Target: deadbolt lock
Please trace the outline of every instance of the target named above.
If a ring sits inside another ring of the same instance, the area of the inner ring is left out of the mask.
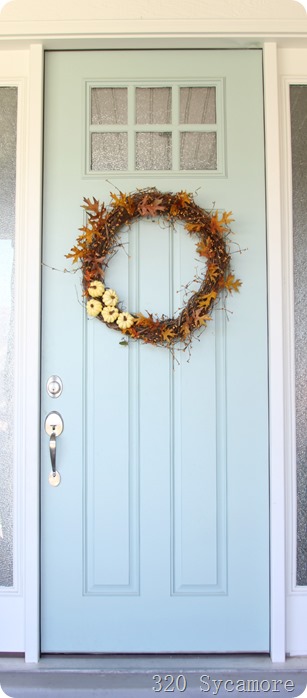
[[[60,396],[63,390],[63,385],[62,381],[60,377],[55,375],[53,375],[48,378],[46,389],[47,387],[47,392],[50,397],[56,398]]]

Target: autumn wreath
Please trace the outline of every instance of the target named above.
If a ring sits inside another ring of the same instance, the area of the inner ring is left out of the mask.
[[[241,283],[230,270],[230,256],[227,241],[230,231],[231,213],[208,212],[196,204],[192,195],[182,191],[175,193],[163,193],[154,188],[149,188],[130,194],[111,194],[111,204],[108,208],[97,200],[84,198],[84,208],[87,214],[87,223],[82,228],[76,244],[66,256],[82,266],[84,294],[87,299],[87,311],[89,316],[95,317],[111,328],[120,331],[127,336],[151,344],[169,347],[181,341],[186,347],[190,342],[194,331],[206,326],[211,317],[212,310],[220,292],[224,289],[228,292],[238,291]],[[188,234],[198,237],[196,248],[199,255],[207,259],[197,292],[192,293],[177,317],[159,317],[148,312],[146,316],[140,313],[133,313],[123,310],[116,291],[105,286],[105,275],[110,259],[120,246],[119,232],[125,226],[143,217],[163,218],[172,226],[177,221],[183,221]]]

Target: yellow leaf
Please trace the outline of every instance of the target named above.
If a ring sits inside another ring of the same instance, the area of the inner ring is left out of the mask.
[[[196,222],[198,221],[194,222],[187,222],[185,225],[185,229],[189,231],[190,232],[199,232],[203,229],[204,225],[204,223],[200,221],[201,222]]]
[[[208,237],[205,243],[202,239],[196,246],[196,249],[199,255],[202,256],[206,257],[208,259],[212,258],[216,256],[216,252],[212,246],[212,242],[209,237]]]
[[[217,210],[214,215],[211,216],[211,221],[210,223],[211,227],[211,231],[214,233],[218,232],[219,233],[223,233],[225,230],[225,226],[222,222],[222,220],[219,220],[218,214]]]
[[[133,215],[135,209],[133,201],[132,201],[130,196],[122,192],[120,192],[120,196],[115,195],[117,194],[110,193],[112,200],[112,205],[114,208],[121,207],[126,209],[129,215]]]
[[[87,251],[86,248],[81,248],[81,249],[75,246],[70,250],[72,251],[64,256],[67,258],[72,258],[73,264],[78,262],[82,257],[84,257]]]
[[[191,198],[189,194],[185,191],[180,191],[176,196],[174,203],[171,205],[170,210],[170,215],[174,216],[178,215],[178,213],[188,205],[191,203]]]
[[[84,234],[79,236],[78,235],[77,242],[82,244],[83,243],[91,244],[94,235],[94,231],[86,227],[84,227],[80,230],[84,231]]]
[[[199,300],[198,305],[201,308],[208,308],[211,304],[216,298],[218,294],[214,291],[209,292],[211,293],[201,295]]]
[[[232,216],[232,211],[228,212],[224,212],[221,220],[221,224],[222,223],[228,226],[230,226],[228,225],[236,219],[230,217]]]
[[[208,273],[210,280],[215,282],[217,279],[220,273],[221,273],[219,268],[219,266],[213,263],[208,265]]]
[[[162,329],[162,336],[163,340],[169,343],[170,343],[175,336],[176,334],[174,329],[166,327],[163,331]]]
[[[203,310],[202,308],[198,308],[193,314],[194,325],[197,327],[204,326],[206,326],[208,320],[211,320],[211,317],[206,314],[203,314]]]
[[[95,216],[99,215],[100,211],[99,210],[100,206],[99,201],[94,198],[96,197],[93,197],[93,202],[88,198],[84,197],[83,200],[86,203],[81,207],[83,208],[92,215]]]
[[[177,197],[176,197],[179,201],[182,207],[191,203],[191,195],[186,192],[185,190],[181,190],[177,195]]]
[[[220,281],[220,285],[225,288],[226,288],[228,292],[232,293],[232,291],[239,292],[239,289],[242,284],[242,283],[239,279],[235,279],[235,275],[230,273],[226,278],[226,279]]]
[[[137,319],[135,323],[135,325],[139,326],[140,327],[146,327],[153,328],[157,327],[158,324],[159,326],[159,321],[155,321],[152,314],[151,314],[147,317],[140,313],[138,314],[137,315]]]
[[[180,328],[180,331],[184,338],[185,340],[191,333],[191,331],[189,323],[187,321],[183,323]]]
[[[236,279],[232,285],[232,289],[236,292],[239,292],[239,290],[242,285],[242,281],[238,279],[237,280]]]

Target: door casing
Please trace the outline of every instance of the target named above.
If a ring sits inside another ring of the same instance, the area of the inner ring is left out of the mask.
[[[28,202],[23,232],[27,234],[27,261],[24,272],[28,293],[25,305],[25,316],[29,320],[24,336],[30,347],[27,356],[27,368],[22,388],[27,400],[24,438],[27,478],[25,482],[26,511],[25,516],[26,546],[28,552],[25,562],[25,608],[26,630],[25,641],[26,661],[39,661],[39,496],[38,492],[39,472],[38,437],[39,430],[39,389],[40,279],[42,121],[43,68],[44,50],[43,44],[34,44],[29,49],[29,77],[28,104],[25,110],[28,150],[25,168],[28,195]],[[270,407],[271,459],[270,464],[271,504],[271,656],[273,661],[283,661],[285,656],[285,617],[284,610],[285,588],[285,563],[284,548],[285,514],[284,506],[283,395],[282,317],[281,216],[280,185],[281,179],[279,135],[277,126],[279,122],[277,53],[277,43],[264,41],[264,78],[265,100],[267,203],[269,288],[268,295],[270,326]],[[53,47],[63,48],[63,41],[53,39]],[[141,37],[133,40],[133,47],[138,47],[144,41]],[[97,47],[95,38],[86,45]],[[82,48],[84,44],[81,38],[77,48]],[[178,37],[177,47],[183,42]],[[193,36],[189,41],[193,45]]]

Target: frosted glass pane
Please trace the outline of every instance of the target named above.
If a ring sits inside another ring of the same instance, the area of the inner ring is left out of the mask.
[[[127,88],[91,88],[91,124],[127,124]]]
[[[216,132],[205,132],[201,133],[197,132],[189,132],[187,133],[181,133],[180,140],[180,169],[193,170],[217,170],[217,147]]]
[[[13,473],[14,439],[13,427],[14,421],[14,406],[13,402],[14,386],[14,260],[16,149],[17,107],[17,88],[11,87],[0,87],[0,94],[0,466],[1,470],[0,501],[0,586],[9,587],[13,585]]]
[[[184,87],[180,89],[180,124],[216,124],[216,87]]]
[[[291,115],[292,147],[293,212],[293,241],[295,341],[296,433],[297,482],[297,585],[307,585],[307,353],[306,349],[307,345],[307,118],[307,85],[292,85],[290,89]]]
[[[128,146],[127,133],[93,133],[91,141],[92,145],[91,162],[91,169],[95,171],[112,170],[127,170],[128,166]]]
[[[136,88],[136,123],[141,124],[165,124],[171,122],[171,111],[172,107],[171,98],[171,88],[162,87],[164,88]]]
[[[171,139],[172,137],[170,133],[136,133],[136,170],[170,170],[172,166],[171,155]]]

